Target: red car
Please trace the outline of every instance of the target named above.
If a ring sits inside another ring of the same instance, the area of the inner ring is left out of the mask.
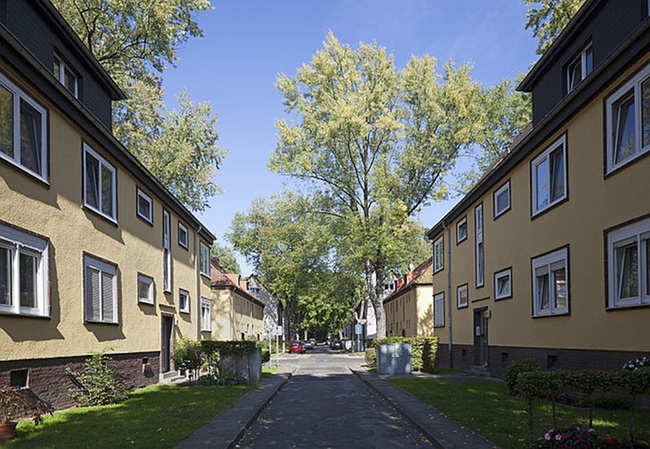
[[[300,341],[292,341],[289,348],[289,352],[292,353],[304,353],[305,349],[303,343]]]

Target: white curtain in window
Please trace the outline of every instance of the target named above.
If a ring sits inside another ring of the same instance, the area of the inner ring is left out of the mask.
[[[41,122],[42,118],[40,113],[23,100],[20,100],[20,117],[21,159],[20,164],[36,173],[41,173]]]

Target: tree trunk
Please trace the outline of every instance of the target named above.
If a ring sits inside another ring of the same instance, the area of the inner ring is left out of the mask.
[[[386,319],[383,306],[381,299],[377,293],[376,285],[373,281],[373,272],[370,261],[367,259],[365,272],[366,282],[366,286],[368,291],[369,297],[374,309],[377,328],[377,339],[386,338]]]

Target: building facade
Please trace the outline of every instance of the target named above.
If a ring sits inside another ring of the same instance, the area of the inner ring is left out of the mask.
[[[241,286],[240,275],[229,273],[219,264],[218,259],[213,258],[211,262],[212,313],[211,339],[224,341],[237,340],[253,340],[258,341],[264,338],[264,314],[265,304],[258,299]]]
[[[28,388],[60,408],[71,404],[66,392],[71,385],[64,368],[79,369],[90,354],[106,350],[133,387],[158,382],[163,375],[175,372],[171,358],[175,337],[208,338],[201,326],[201,298],[210,298],[209,248],[215,237],[184,207],[125,149],[111,133],[111,102],[125,97],[48,0],[36,0],[28,2],[0,1],[0,169],[0,383]]]
[[[475,365],[486,368],[494,375],[502,375],[510,360],[534,357],[546,368],[620,368],[626,360],[648,352],[650,304],[650,190],[644,186],[650,174],[650,64],[650,36],[647,0],[612,1],[589,0],[522,82],[520,90],[533,94],[533,124],[496,166],[428,233],[434,252],[433,300],[434,304],[434,333],[440,337],[440,361],[445,365],[465,369]]]
[[[386,318],[386,331],[388,336],[416,337],[433,335],[432,276],[432,259],[430,258],[419,266],[413,269],[402,278],[396,278],[392,280],[395,284],[393,290],[382,300]]]
[[[284,322],[283,315],[283,307],[282,303],[277,296],[266,287],[256,275],[252,274],[246,278],[241,282],[241,286],[250,294],[264,304],[263,333],[263,339],[268,339],[277,336],[284,336],[283,327]]]

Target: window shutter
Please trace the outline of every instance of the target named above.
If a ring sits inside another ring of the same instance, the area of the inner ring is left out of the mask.
[[[113,279],[112,273],[102,272],[102,299],[102,321],[107,322],[114,322],[115,320],[114,302]]]

